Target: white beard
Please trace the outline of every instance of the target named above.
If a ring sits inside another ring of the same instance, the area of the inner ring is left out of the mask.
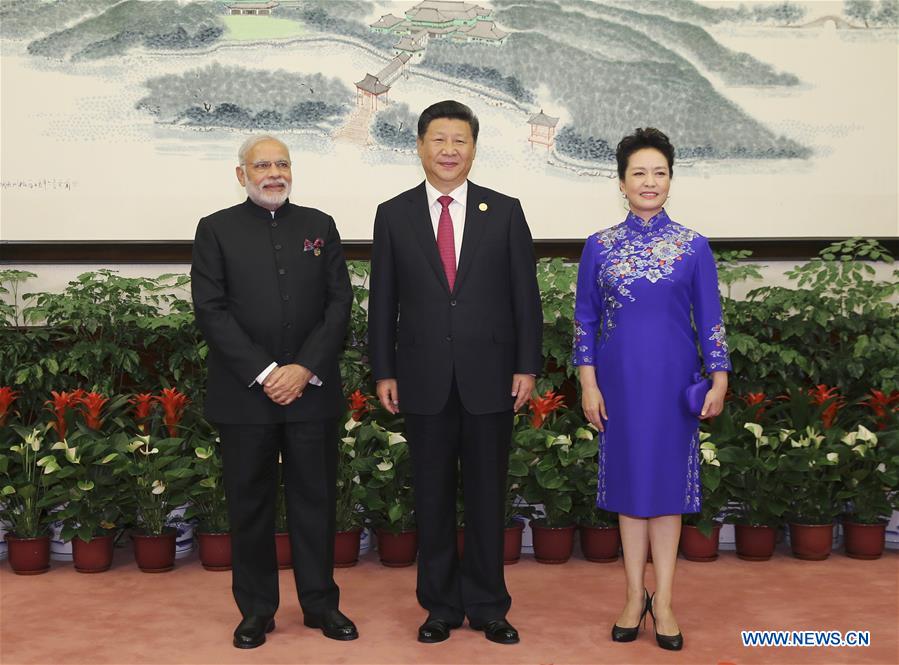
[[[291,189],[291,184],[282,178],[266,178],[260,185],[256,185],[248,176],[246,180],[245,188],[250,199],[259,206],[269,208],[272,206],[279,207],[286,201],[289,196]],[[285,188],[281,191],[268,191],[264,189],[264,185],[277,183],[283,184]]]

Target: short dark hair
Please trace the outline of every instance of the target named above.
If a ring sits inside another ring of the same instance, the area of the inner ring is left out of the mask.
[[[431,105],[422,112],[418,120],[417,135],[419,139],[423,139],[428,127],[433,120],[443,118],[456,119],[466,121],[470,126],[474,142],[477,142],[479,127],[479,122],[477,117],[469,107],[455,100],[445,100]]]
[[[673,169],[675,154],[675,150],[667,135],[655,128],[648,127],[646,128],[637,128],[633,134],[628,135],[621,139],[616,149],[616,156],[619,179],[624,180],[629,158],[635,152],[644,148],[652,148],[657,150],[665,156],[669,169],[669,177],[673,177]]]

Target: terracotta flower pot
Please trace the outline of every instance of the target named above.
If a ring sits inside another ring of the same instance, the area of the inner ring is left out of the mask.
[[[510,565],[515,564],[520,560],[522,543],[522,533],[525,525],[520,521],[515,520],[512,526],[507,526],[504,530],[504,565]]]
[[[504,565],[511,565],[516,563],[520,560],[521,550],[522,534],[524,526],[521,522],[515,521],[513,525],[504,528],[504,548],[503,553]],[[460,560],[463,556],[464,552],[465,535],[463,527],[457,527],[457,550]]]
[[[231,533],[198,532],[199,552],[199,558],[204,569],[212,571],[226,571],[232,568]]]
[[[8,545],[8,558],[11,567],[16,574],[25,575],[33,575],[45,573],[49,570],[50,544],[49,536],[42,536],[30,538],[20,538],[10,534],[6,534],[5,538]]]
[[[76,571],[82,573],[97,573],[106,571],[112,566],[114,535],[107,535],[96,535],[89,541],[85,541],[76,536],[72,540],[73,563]]]
[[[289,532],[279,532],[275,534],[277,559],[279,569],[287,569],[292,568],[292,553],[289,536]]]
[[[551,527],[531,522],[531,526],[533,534],[533,544],[535,557],[538,562],[548,564],[561,564],[567,562],[571,555],[573,550],[575,526]]]
[[[869,560],[880,558],[883,553],[885,542],[886,521],[873,524],[860,523],[843,520],[846,555],[852,558]]]
[[[413,565],[417,552],[417,531],[413,530],[395,534],[382,530],[376,530],[379,555],[382,565],[389,567],[403,567]]]
[[[717,559],[721,524],[714,524],[710,536],[703,535],[695,525],[682,525],[680,545],[681,552],[687,560],[699,562],[709,562]]]
[[[791,546],[794,557],[806,560],[823,560],[828,558],[831,552],[833,537],[833,524],[813,525],[789,523]]]
[[[150,535],[136,533],[132,534],[134,549],[135,560],[141,572],[154,573],[169,572],[174,568],[175,554],[175,544],[177,532],[173,529],[159,535]]]
[[[334,567],[351,567],[357,565],[360,545],[361,528],[358,527],[347,531],[339,531],[335,533]]]
[[[618,526],[603,526],[582,525],[579,527],[581,550],[588,561],[605,563],[617,561],[619,555],[620,539],[620,532]]]
[[[771,558],[775,549],[777,533],[777,529],[763,525],[735,524],[735,539],[737,556],[741,559],[749,561],[765,561]]]

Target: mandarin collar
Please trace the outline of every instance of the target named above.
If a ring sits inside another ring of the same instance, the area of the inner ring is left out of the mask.
[[[272,216],[271,211],[256,204],[248,197],[244,203],[246,210],[255,217],[269,221],[273,219],[279,219],[287,215],[290,209],[290,205],[289,197],[275,212],[274,217]]]
[[[671,222],[665,210],[663,209],[647,221],[630,211],[628,213],[625,222],[628,227],[640,233],[649,233],[654,232]]]

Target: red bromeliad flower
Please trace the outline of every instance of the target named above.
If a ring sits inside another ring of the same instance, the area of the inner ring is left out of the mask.
[[[138,424],[138,428],[141,434],[147,434],[147,430],[149,426],[147,422],[150,417],[154,402],[154,396],[150,393],[140,393],[133,396],[128,402],[134,406],[134,417]]]
[[[808,393],[816,405],[822,405],[829,400],[833,400],[824,410],[822,414],[822,421],[825,428],[830,428],[839,412],[845,404],[845,400],[839,395],[837,387],[829,387],[825,384],[818,384],[813,388],[809,389]]]
[[[183,416],[184,409],[190,400],[187,396],[181,393],[175,388],[167,388],[162,390],[162,395],[152,398],[161,404],[164,412],[164,416],[163,421],[167,428],[170,437],[177,437],[177,426]]]
[[[66,416],[69,409],[76,407],[86,392],[82,389],[78,389],[71,391],[60,391],[62,392],[51,391],[51,400],[47,400],[45,404],[54,415],[55,419],[53,427],[56,431],[59,440],[64,440],[66,436],[67,432]]]
[[[11,405],[19,396],[18,392],[7,386],[0,387],[0,426],[4,425],[9,415]]]
[[[104,406],[109,400],[109,398],[97,392],[90,392],[81,396],[78,401],[81,406],[82,413],[85,419],[85,423],[90,429],[99,430],[102,425],[102,410]]]
[[[878,429],[882,430],[887,427],[887,413],[899,411],[899,391],[895,390],[888,395],[881,391],[872,388],[869,394],[869,398],[860,403],[872,409],[878,422]],[[0,418],[0,423],[2,423],[2,418]]]
[[[351,416],[354,421],[360,421],[362,418],[370,409],[368,402],[368,398],[358,389],[350,395],[348,399],[349,408],[352,412]]]
[[[765,411],[767,406],[771,402],[767,398],[766,394],[762,392],[754,393],[750,392],[740,398],[748,406],[759,406],[754,418],[756,422],[760,421]]]
[[[564,405],[564,399],[562,395],[558,395],[549,389],[543,396],[534,397],[529,400],[529,404],[532,411],[531,421],[531,426],[535,428],[540,428],[547,417],[552,413]]]

